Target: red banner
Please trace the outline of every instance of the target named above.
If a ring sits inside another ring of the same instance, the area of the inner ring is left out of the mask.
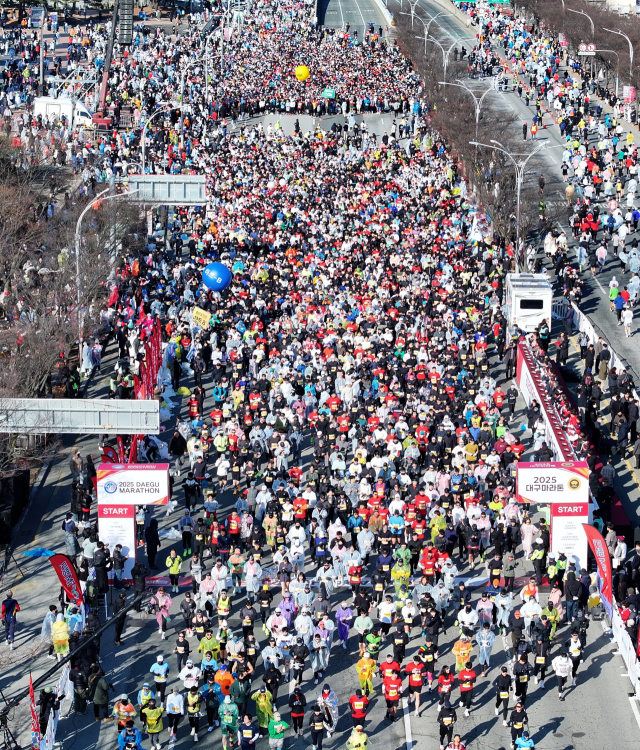
[[[39,720],[38,711],[36,705],[32,676],[30,674],[29,683],[29,687],[30,707],[32,728],[31,733],[31,747],[35,750],[39,750],[41,740]]]
[[[606,611],[611,618],[613,611],[612,582],[612,569],[610,556],[604,539],[598,530],[589,524],[583,524],[590,547],[596,559],[598,571],[601,583],[600,591]]]
[[[118,457],[119,463],[125,463],[125,457],[124,442],[122,438],[118,435],[117,440]]]
[[[145,344],[145,353],[146,375],[146,383],[148,386],[149,379],[156,373],[155,358],[153,350],[151,344],[147,341]]]
[[[63,588],[70,600],[75,604],[79,606],[83,604],[83,595],[77,575],[72,563],[68,556],[60,554],[56,554],[49,558],[49,559],[57,574]]]
[[[138,435],[133,435],[131,441],[130,454],[128,463],[133,464],[137,463],[137,449]]]

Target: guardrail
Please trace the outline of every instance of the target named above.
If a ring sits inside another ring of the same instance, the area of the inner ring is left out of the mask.
[[[595,344],[600,337],[606,342],[611,353],[610,367],[616,367],[618,371],[622,368],[626,370],[632,377],[636,385],[640,384],[640,380],[637,374],[624,356],[620,355],[612,346],[598,326],[592,322],[588,316],[580,310],[574,302],[570,302],[571,314],[568,306],[564,318],[572,327],[574,331],[586,334],[589,339],[590,344]]]
[[[640,696],[640,665],[638,661],[636,645],[631,640],[615,602],[612,617],[612,635],[627,669],[627,675],[630,680],[634,690],[635,697]]]

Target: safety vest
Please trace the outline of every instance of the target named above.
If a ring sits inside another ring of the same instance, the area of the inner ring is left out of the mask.
[[[201,697],[197,692],[195,695],[190,692],[187,695],[187,701],[188,713],[193,715],[198,713],[200,709],[200,703]]]

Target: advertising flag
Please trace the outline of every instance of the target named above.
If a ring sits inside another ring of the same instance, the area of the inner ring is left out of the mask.
[[[31,731],[31,746],[33,750],[39,750],[41,740],[39,719],[38,712],[36,705],[32,676],[30,674],[29,683],[29,692],[30,702],[31,722],[32,726]]]
[[[612,569],[610,556],[604,539],[598,530],[594,527],[588,524],[583,524],[590,547],[596,559],[598,571],[601,583],[601,590],[600,591],[607,614],[611,617],[613,612],[612,583]]]
[[[72,563],[68,556],[61,554],[56,554],[49,558],[57,574],[63,588],[70,600],[77,605],[82,605],[83,601],[83,595],[77,575]]]

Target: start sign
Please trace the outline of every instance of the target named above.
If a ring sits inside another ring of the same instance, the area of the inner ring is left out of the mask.
[[[574,462],[518,462],[517,467],[517,497],[519,502],[536,503],[563,503],[567,505],[576,505],[589,504],[589,471],[587,463],[583,461]]]

